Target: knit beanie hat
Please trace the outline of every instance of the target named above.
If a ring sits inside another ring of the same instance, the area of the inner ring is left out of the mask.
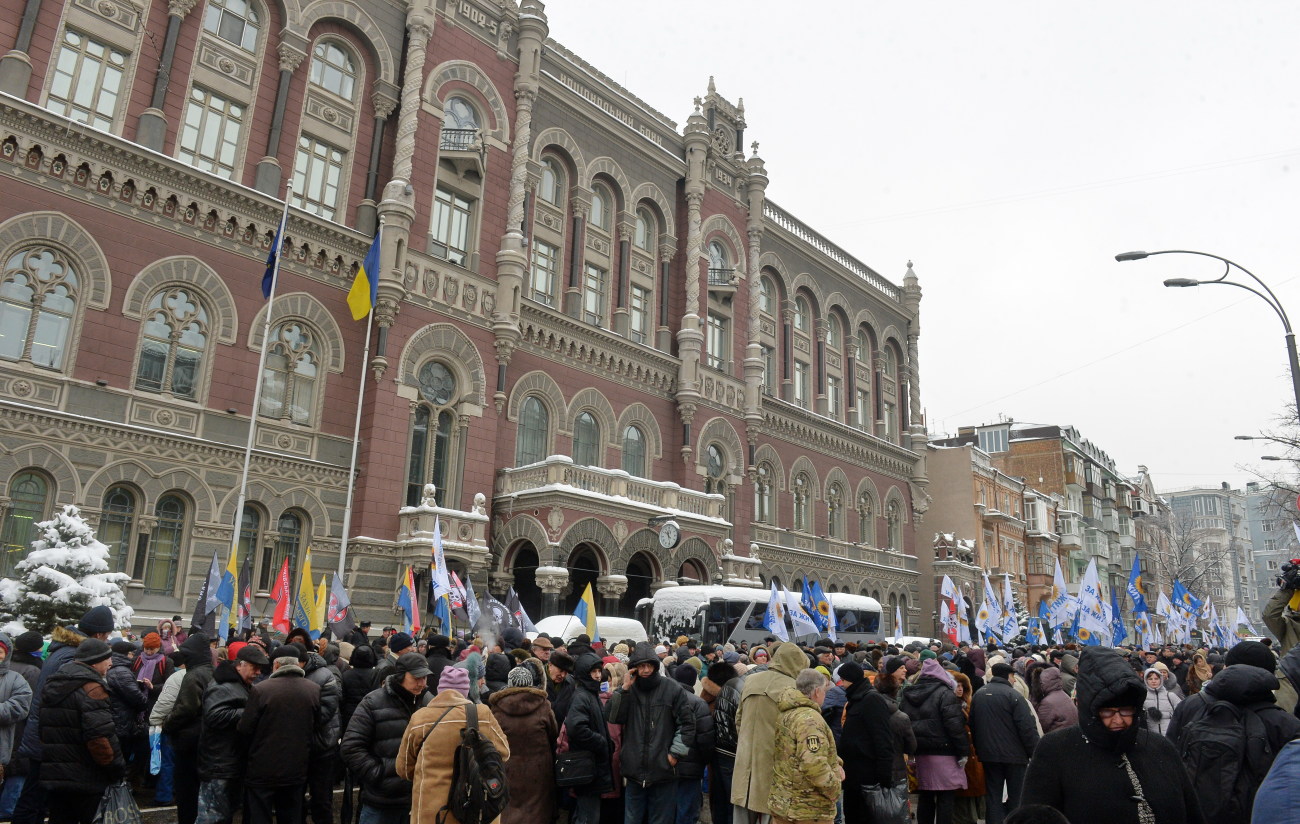
[[[1240,641],[1229,650],[1224,660],[1225,665],[1245,664],[1272,672],[1275,670],[1277,659],[1267,646],[1257,641],[1248,641]]]
[[[78,645],[73,657],[75,661],[89,665],[97,663],[111,657],[112,651],[108,644],[101,640],[93,638],[87,638]]]
[[[516,666],[509,671],[508,675],[507,682],[510,687],[534,687],[533,673],[528,667],[520,666]]]
[[[89,635],[112,632],[115,627],[115,617],[109,606],[101,605],[88,610],[79,621],[78,626],[82,633]]]
[[[156,649],[160,648],[162,644],[161,637],[157,632],[149,632],[142,638],[142,648],[151,648]]]
[[[907,659],[901,656],[895,656],[887,660],[883,667],[883,672],[890,676],[900,668],[905,666]]]
[[[921,660],[932,659],[937,659],[937,654],[932,650],[926,649],[921,651],[919,656]]]
[[[32,654],[40,651],[43,645],[43,636],[38,632],[33,630],[25,632],[14,638],[14,654]]]
[[[410,635],[398,632],[391,636],[388,642],[388,648],[394,654],[399,656],[402,651],[411,647],[413,642]]]
[[[453,666],[447,666],[443,670],[438,683],[438,692],[449,690],[457,691],[464,697],[469,698],[470,682],[468,671],[462,668]]]
[[[864,671],[861,665],[854,661],[849,661],[839,665],[838,670],[839,678],[847,683],[855,685],[865,679]]]
[[[673,671],[673,678],[678,682],[688,687],[692,687],[696,684],[697,678],[697,672],[695,668],[686,664],[680,664]]]
[[[118,654],[125,655],[135,651],[136,647],[132,642],[125,639],[116,639],[110,646],[111,651]]]

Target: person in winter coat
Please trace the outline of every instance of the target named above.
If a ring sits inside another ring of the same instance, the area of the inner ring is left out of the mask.
[[[426,689],[430,671],[425,657],[415,653],[406,653],[398,658],[393,673],[359,702],[343,735],[340,751],[341,758],[361,789],[360,824],[401,824],[407,820],[411,804],[411,782],[397,775],[396,762],[403,735],[415,713],[430,703],[433,697]],[[358,647],[355,654],[370,647]]]
[[[51,677],[72,660],[79,645],[88,638],[105,641],[115,628],[117,618],[109,607],[102,605],[89,609],[75,625],[66,627],[56,626],[51,630],[51,640],[33,696],[31,710],[18,747],[18,757],[26,759],[28,774],[13,814],[13,824],[41,824],[46,815],[46,792],[41,776],[41,765],[43,750],[40,728],[45,685]]]
[[[272,669],[270,677],[252,687],[248,703],[235,729],[248,743],[244,785],[248,824],[302,824],[303,804],[310,758],[310,744],[323,725],[320,720],[321,690],[318,685],[307,680],[300,664],[301,648],[294,645],[282,645],[270,654]]]
[[[1108,824],[1135,824],[1152,821],[1156,824],[1205,824],[1193,784],[1171,742],[1142,728],[1141,710],[1147,693],[1143,682],[1117,652],[1106,648],[1086,647],[1079,662],[1077,686],[1079,724],[1047,734],[1041,740],[1029,765],[1021,805],[1043,804],[1055,808],[1073,822],[1104,822]]]
[[[575,687],[564,725],[568,750],[590,752],[594,759],[595,779],[586,786],[573,788],[576,804],[572,819],[575,824],[596,824],[600,819],[601,795],[613,789],[611,758],[613,747],[605,717],[606,708],[600,697],[603,671],[600,659],[593,653],[583,653],[575,660]]]
[[[357,646],[352,653],[349,670],[342,675],[341,682],[342,695],[340,706],[340,729],[346,730],[357,707],[365,697],[380,686],[383,680],[375,666],[376,658],[374,651],[369,645]]]
[[[1273,673],[1273,655],[1262,643],[1243,640],[1230,650],[1225,660],[1228,666],[1207,683],[1200,693],[1187,697],[1176,706],[1165,734],[1181,752],[1183,747],[1182,734],[1187,726],[1204,716],[1210,704],[1218,700],[1228,701],[1241,709],[1248,709],[1256,714],[1264,725],[1271,754],[1279,753],[1286,743],[1300,736],[1300,720],[1277,705],[1274,692],[1278,687],[1278,680]]]
[[[954,692],[955,679],[930,657],[922,664],[917,681],[902,693],[900,707],[911,719],[917,742],[916,770],[920,795],[917,820],[922,824],[951,824],[954,804],[954,791],[966,787],[965,763],[970,745],[961,701]]]
[[[1062,683],[1062,688],[1067,696],[1073,697],[1075,693],[1079,659],[1074,652],[1067,651],[1061,656],[1059,667]]]
[[[133,668],[130,654],[134,647],[129,641],[119,640],[110,645],[112,652],[109,669],[105,676],[106,685],[112,702],[118,738],[127,759],[136,750],[134,738],[137,720],[148,704],[148,689],[152,686],[138,683]]]
[[[177,694],[175,704],[162,727],[172,745],[173,761],[174,798],[177,810],[177,824],[194,824],[197,817],[199,784],[198,771],[198,749],[201,730],[203,695],[213,676],[213,665],[208,640],[203,632],[194,632],[182,643],[180,653],[184,657],[186,674]]]
[[[13,643],[8,635],[0,632],[0,781],[6,781],[5,769],[13,757],[17,732],[21,729],[29,714],[32,701],[32,688],[27,680],[12,668],[10,661]]]
[[[1252,824],[1300,824],[1300,739],[1288,743],[1277,755],[1267,775],[1258,790],[1255,797]]]
[[[715,678],[722,683],[713,702],[713,714],[715,738],[715,757],[710,772],[710,813],[713,821],[728,824],[732,811],[731,796],[736,757],[738,728],[736,718],[745,676],[739,674],[735,665],[723,661],[712,668],[706,681],[713,682]]]
[[[821,705],[821,713],[832,733],[838,746],[840,742],[842,730],[842,721],[847,701],[846,687],[836,682],[833,672],[831,678],[831,684]]]
[[[876,683],[877,692],[885,699],[890,710],[890,729],[893,740],[894,762],[892,768],[892,781],[896,784],[907,779],[907,769],[906,758],[916,755],[916,740],[908,716],[900,709],[897,698],[898,690],[906,673],[905,663],[906,659],[902,656],[895,656],[883,661]]]
[[[695,716],[695,740],[688,753],[680,759],[677,765],[677,789],[676,824],[696,824],[702,801],[702,781],[705,769],[712,760],[716,744],[715,726],[712,715],[706,703],[694,693],[697,675],[693,666],[679,666],[674,672],[674,679],[687,693],[687,701]]]
[[[73,658],[48,679],[43,690],[40,724],[42,759],[40,780],[48,793],[49,824],[91,824],[105,789],[125,775],[125,763],[116,732],[116,726],[104,676],[111,664],[111,648],[100,639],[86,639],[77,646]]]
[[[992,678],[973,696],[970,713],[970,726],[974,747],[985,771],[987,824],[1003,824],[1007,811],[1002,799],[1005,788],[1010,809],[1018,806],[1027,765],[1039,740],[1034,714],[1025,698],[1016,691],[1010,681],[1017,679],[1011,665],[999,663],[991,667]]]
[[[1183,682],[1186,697],[1194,695],[1200,691],[1206,683],[1210,681],[1213,676],[1212,668],[1207,661],[1206,656],[1201,652],[1195,652],[1192,657],[1192,665]]]
[[[456,749],[460,743],[462,730],[466,727],[469,708],[473,706],[480,735],[494,746],[508,767],[511,751],[505,734],[491,711],[469,701],[470,675],[464,668],[446,667],[440,679],[438,693],[430,703],[415,712],[403,735],[395,766],[398,776],[412,782],[410,814],[410,824],[461,824],[449,810],[445,811],[452,787],[451,781]]]
[[[1144,670],[1143,679],[1147,689],[1147,694],[1144,706],[1145,725],[1148,730],[1159,735],[1166,735],[1172,720],[1174,711],[1181,702],[1181,698],[1169,691],[1165,685],[1164,675],[1155,666]]]
[[[43,636],[37,631],[28,631],[14,637],[8,659],[11,670],[19,674],[28,682],[34,693],[38,683],[43,662],[41,655],[44,641]]]
[[[1074,703],[1064,690],[1062,671],[1055,667],[1043,667],[1038,678],[1039,688],[1042,694],[1036,706],[1036,711],[1044,734],[1078,724],[1078,711]]]
[[[965,788],[954,791],[954,824],[977,824],[985,818],[986,812],[985,798],[986,784],[983,767],[972,743],[967,752],[967,759],[964,767],[967,783]],[[955,694],[961,699],[966,722],[967,736],[970,740],[970,715],[971,705],[974,695],[969,678],[963,672],[951,672],[956,683]]]
[[[177,638],[176,633],[175,624],[172,620],[164,619],[158,622],[156,626],[156,630],[160,638],[162,654],[169,655],[180,649],[182,643],[184,639]]]
[[[807,663],[807,658],[796,644],[785,642],[777,646],[766,669],[749,672],[746,676],[736,719],[738,734],[731,798],[732,804],[739,808],[736,812],[748,811],[748,818],[752,823],[761,816],[770,814],[769,805],[774,763],[774,735],[779,713],[778,705],[782,692],[794,686],[794,680]]]
[[[333,790],[339,762],[340,710],[342,695],[341,679],[336,670],[328,665],[323,656],[310,650],[300,661],[306,679],[320,687],[320,714],[318,732],[311,745],[312,752],[308,776],[308,810],[314,824],[333,824]]]
[[[545,663],[547,675],[547,692],[558,725],[563,726],[569,708],[572,703],[576,682],[573,676],[575,662],[566,649],[560,648],[553,651]]]
[[[198,776],[200,780],[198,824],[230,824],[237,809],[242,806],[243,791],[241,779],[244,773],[245,742],[236,731],[250,697],[253,683],[271,662],[258,646],[245,644],[237,651],[235,661],[223,661],[214,669],[213,680],[204,691],[198,762]]]
[[[861,790],[863,786],[880,785],[888,787],[893,783],[893,769],[896,749],[890,723],[891,710],[889,702],[873,685],[860,664],[853,660],[839,666],[839,675],[846,685],[846,707],[841,735],[837,743],[838,752],[844,761],[843,796],[843,813],[846,821],[854,822],[868,820],[868,813]]]
[[[507,673],[506,687],[491,694],[488,703],[510,746],[511,758],[506,764],[506,780],[511,793],[510,802],[501,816],[501,824],[550,824],[555,815],[556,797],[554,782],[555,746],[559,731],[545,691],[534,685],[532,669],[525,667],[514,667]],[[580,706],[570,710],[569,724],[578,722],[577,714],[591,711],[586,702],[579,699]],[[581,801],[572,821],[589,821],[579,815],[586,809]],[[586,795],[595,800],[587,805],[599,809],[599,793],[590,793]],[[602,730],[604,726],[598,700],[595,711]]]
[[[1300,575],[1300,568],[1284,574],[1283,586],[1272,595],[1262,610],[1262,621],[1279,641],[1278,648],[1280,654],[1284,655],[1300,643],[1300,613],[1290,608],[1291,599],[1296,593],[1294,588]],[[1276,697],[1278,705],[1288,712],[1295,712],[1297,708],[1297,685],[1290,683],[1289,679],[1283,678]]]
[[[626,781],[625,796],[625,819],[628,824],[640,824],[648,814],[651,824],[669,824],[676,819],[676,769],[679,761],[695,744],[696,716],[684,690],[676,683],[659,675],[659,660],[649,642],[639,642],[629,660],[629,672],[606,705],[606,718],[608,722],[622,725],[621,770]],[[552,656],[553,663],[558,649]]]
[[[455,660],[450,649],[451,642],[447,635],[432,635],[429,640],[428,650],[426,656],[430,670],[429,683],[436,686],[445,667],[455,665]]]
[[[774,737],[773,788],[768,798],[772,821],[830,822],[835,819],[845,773],[832,734],[821,713],[820,706],[830,686],[829,679],[818,670],[805,668],[795,677],[795,686],[783,691],[778,701],[778,717]],[[862,821],[848,817],[846,810],[846,821]]]

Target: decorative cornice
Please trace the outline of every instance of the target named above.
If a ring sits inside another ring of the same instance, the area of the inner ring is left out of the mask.
[[[671,397],[675,389],[679,361],[656,351],[648,350],[612,333],[579,323],[564,315],[547,311],[525,303],[520,318],[521,338],[519,348],[535,352],[545,352],[586,370],[610,377],[664,398]]]
[[[894,445],[849,426],[812,413],[797,406],[764,396],[763,401],[763,419],[764,431],[771,435],[904,481],[910,481],[915,463],[920,459],[917,454],[900,446]]]

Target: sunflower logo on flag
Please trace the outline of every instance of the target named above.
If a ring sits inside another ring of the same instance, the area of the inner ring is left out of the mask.
[[[1091,633],[1088,629],[1080,627],[1078,631],[1078,636],[1080,640],[1085,641],[1091,637]]]
[[[818,612],[821,616],[825,617],[829,615],[829,603],[825,600],[818,600],[816,607]]]
[[[989,614],[986,608],[981,608],[978,614],[978,619],[981,621],[985,621],[989,618]]]

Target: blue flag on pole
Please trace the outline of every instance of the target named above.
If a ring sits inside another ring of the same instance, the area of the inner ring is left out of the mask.
[[[1127,637],[1127,632],[1122,618],[1121,609],[1116,590],[1112,589],[1110,594],[1111,598],[1112,626],[1112,645],[1117,647],[1123,644]]]
[[[1135,552],[1129,581],[1126,590],[1128,597],[1133,601],[1133,611],[1138,612],[1148,612],[1143,589],[1139,555]]]
[[[818,581],[814,580],[811,584],[812,608],[809,612],[819,631],[826,632],[829,626],[830,604],[829,599]]]

